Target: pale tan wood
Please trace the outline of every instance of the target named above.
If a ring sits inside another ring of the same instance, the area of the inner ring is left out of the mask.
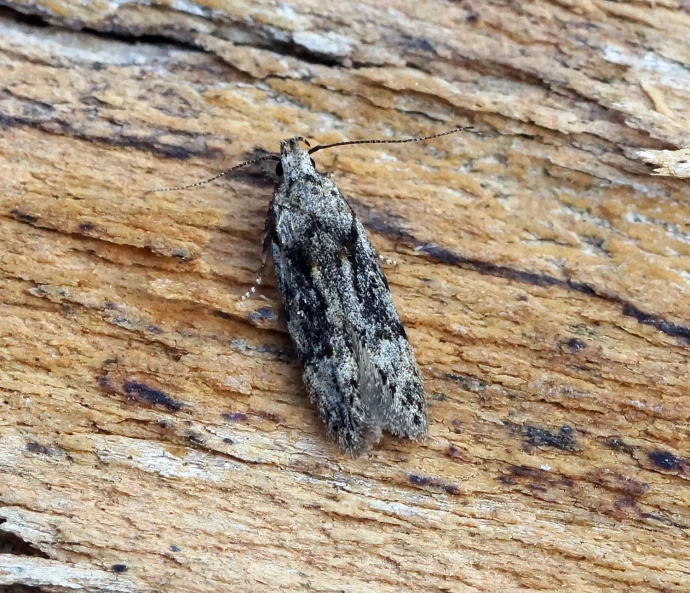
[[[640,150],[636,153],[647,162],[659,166],[655,170],[655,174],[663,176],[669,176],[681,178],[685,178],[690,177],[690,149],[682,149],[680,150]]]
[[[181,2],[140,4],[5,0],[0,20],[0,530],[0,586],[29,585],[52,591],[459,591],[680,592],[690,589],[690,386],[690,188],[672,167],[690,144],[690,15],[683,1],[439,2]],[[386,272],[427,382],[431,428],[424,445],[385,438],[372,456],[354,461],[337,453],[308,402],[285,327],[272,271],[253,300],[238,303],[259,270],[263,218],[274,182],[270,170],[248,171],[189,192],[146,194],[147,189],[202,180],[297,133],[319,142],[426,134],[465,124],[476,129],[421,145],[351,147],[314,155],[352,202],[382,254],[400,263]],[[38,15],[53,26],[17,16]],[[671,176],[652,174],[665,165]]]

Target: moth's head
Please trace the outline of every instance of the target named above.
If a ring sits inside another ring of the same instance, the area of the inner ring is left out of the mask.
[[[315,167],[315,163],[307,151],[300,148],[300,141],[309,146],[308,140],[300,136],[280,141],[281,158],[276,168],[276,173],[284,178],[289,180],[294,179],[308,171],[313,171]]]

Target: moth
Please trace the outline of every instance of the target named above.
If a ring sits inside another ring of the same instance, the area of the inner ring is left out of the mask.
[[[383,430],[397,437],[421,440],[427,435],[427,410],[422,377],[390,293],[388,284],[380,265],[380,257],[371,245],[363,225],[331,179],[317,171],[311,154],[323,149],[361,143],[398,143],[428,140],[467,129],[457,128],[440,134],[419,138],[396,140],[364,140],[322,145],[306,150],[301,146],[310,144],[301,136],[280,141],[280,155],[268,155],[242,163],[210,179],[187,186],[165,190],[187,189],[211,181],[236,169],[265,160],[277,160],[276,173],[282,178],[276,186],[266,217],[260,273],[248,296],[259,286],[269,251],[272,257],[287,319],[287,326],[303,370],[304,385],[330,436],[343,452],[355,457],[362,455],[380,440]]]

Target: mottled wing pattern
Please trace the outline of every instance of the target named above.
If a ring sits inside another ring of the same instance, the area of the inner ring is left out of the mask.
[[[316,173],[288,187],[278,186],[271,208],[274,224],[272,235],[272,252],[288,321],[289,330],[301,361],[306,388],[330,434],[344,451],[358,456],[379,440],[383,429],[397,436],[418,439],[426,436],[426,409],[422,379],[402,325],[394,306],[376,254],[369,242],[364,229],[332,182]],[[321,208],[315,197],[325,201]]]

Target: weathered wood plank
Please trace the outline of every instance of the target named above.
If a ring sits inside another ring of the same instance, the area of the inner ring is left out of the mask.
[[[131,591],[571,591],[680,592],[690,588],[690,465],[690,196],[683,160],[690,141],[690,17],[684,2],[410,2],[191,2],[140,4],[2,0],[0,38],[0,538],[27,544],[0,556],[0,585],[43,586],[46,590]],[[432,133],[466,123],[476,130],[421,145],[351,147],[315,155],[359,213],[379,251],[400,263],[386,273],[427,382],[431,437],[422,445],[386,438],[370,457],[353,461],[338,454],[306,399],[271,273],[256,299],[239,305],[259,266],[263,220],[274,179],[270,170],[248,171],[189,192],[145,194],[152,187],[196,182],[298,133],[319,142]]]

